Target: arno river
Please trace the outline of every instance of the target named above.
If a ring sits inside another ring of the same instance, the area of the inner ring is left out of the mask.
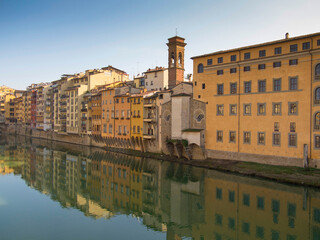
[[[295,186],[230,174],[173,163],[106,152],[100,149],[20,137],[1,138],[0,155],[0,240],[15,239],[31,240],[44,239],[167,239],[173,240],[186,239],[205,240],[209,239],[226,240],[247,239],[320,240],[320,190]]]

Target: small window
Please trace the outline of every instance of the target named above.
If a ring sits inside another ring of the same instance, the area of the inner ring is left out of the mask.
[[[230,110],[229,115],[236,115],[237,113],[237,105],[235,104],[230,104]]]
[[[229,134],[229,142],[231,143],[235,143],[236,141],[236,132],[234,131],[230,131]],[[319,144],[319,149],[320,147],[320,142]],[[319,138],[320,140],[320,135]]]
[[[237,68],[230,68],[230,73],[233,74],[231,73],[236,73],[237,72]]]
[[[266,103],[258,103],[257,106],[258,110],[257,108],[257,115],[265,115],[266,113]]]
[[[223,142],[223,131],[218,130],[217,133],[217,142]]]
[[[298,63],[298,59],[293,59],[289,60],[289,65],[297,65]]]
[[[274,130],[275,132],[279,132],[280,129],[279,122],[275,122],[274,125]]]
[[[260,50],[259,53],[259,57],[265,57],[266,55],[266,50]]]
[[[244,68],[244,72],[246,72],[250,71],[250,66],[245,66]]]
[[[251,142],[251,133],[249,132],[244,132],[244,136],[243,141],[244,144],[250,144]]]
[[[274,79],[273,84],[273,91],[281,91],[281,79]]]
[[[314,148],[319,149],[320,149],[320,135],[315,135],[314,143],[315,142]],[[320,216],[319,214],[319,218],[320,220]]]
[[[320,64],[317,64],[315,68],[315,74],[316,80],[320,80]]]
[[[318,87],[317,89],[316,87],[315,94],[315,99],[314,104],[320,104],[320,87]]]
[[[290,45],[290,52],[292,53],[293,52],[297,52],[298,50],[298,45],[296,44],[292,44],[294,45]]]
[[[216,199],[222,199],[222,189],[220,188],[216,188]]]
[[[296,147],[297,145],[297,134],[295,133],[289,133],[289,138],[288,143],[289,147]]]
[[[265,143],[265,133],[263,132],[258,132],[258,144],[260,145],[264,145]]]
[[[244,107],[243,114],[246,115],[251,115],[251,104],[244,104],[243,107]]]
[[[290,122],[290,132],[295,133],[296,131],[296,123],[294,122]]]
[[[198,67],[198,73],[203,73],[204,68],[203,70],[203,64],[199,64]]]
[[[257,196],[257,208],[261,210],[264,210],[264,198],[262,197]]]
[[[289,102],[288,105],[288,115],[297,115],[298,113],[298,103],[296,102]]]
[[[246,52],[248,53],[244,53],[244,59],[246,60],[251,58],[251,56],[250,52]]]
[[[229,191],[229,202],[235,202],[235,192],[233,191]]]
[[[243,222],[242,225],[242,232],[248,234],[250,234],[250,223],[246,222]]]
[[[281,115],[281,103],[273,103],[273,115]]]
[[[273,133],[273,146],[280,146],[280,133]]]
[[[317,42],[317,46],[320,46],[320,39],[318,39]]]
[[[207,61],[207,65],[212,65],[213,63],[212,59],[208,59]]]
[[[258,92],[262,92],[260,93],[265,92],[266,92],[266,80],[259,80],[258,83]]]
[[[217,105],[217,115],[223,116],[224,114],[224,105],[223,104],[221,105]]]
[[[224,93],[224,85],[222,84],[218,84],[217,87],[217,94],[219,95],[223,95]]]
[[[251,93],[251,81],[249,82],[244,82],[244,89],[245,93]]]
[[[223,70],[217,70],[217,75],[223,75]]]
[[[232,61],[230,62],[236,61],[236,55],[231,55],[230,60]]]
[[[275,55],[280,54],[282,53],[282,48],[280,47],[278,47],[274,49],[274,54],[277,54]]]
[[[205,83],[202,84],[202,89],[205,89]]]
[[[197,81],[196,82],[195,80],[194,85],[197,86]]]
[[[250,206],[250,195],[248,194],[243,194],[243,205],[246,206]]]
[[[306,42],[302,44],[302,48],[303,50],[307,50],[310,49],[310,42]]]
[[[223,63],[223,57],[219,57],[218,59],[218,63]]]
[[[264,64],[259,64],[258,66],[258,70],[262,70],[266,68],[266,65]]]
[[[237,92],[237,83],[230,83],[230,94],[236,94]]]
[[[274,68],[278,68],[281,67],[281,61],[277,61],[279,62],[273,62],[273,66]]]

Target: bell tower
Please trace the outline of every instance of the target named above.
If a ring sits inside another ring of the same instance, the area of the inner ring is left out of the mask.
[[[178,36],[174,36],[176,37],[169,38],[167,43],[168,49],[168,80],[169,89],[173,87],[177,84],[184,81],[184,49],[186,45],[185,40],[184,38]]]

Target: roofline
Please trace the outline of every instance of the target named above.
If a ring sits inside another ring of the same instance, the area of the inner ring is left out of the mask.
[[[226,53],[237,51],[246,50],[246,49],[262,47],[263,46],[271,45],[279,43],[287,42],[301,39],[314,37],[315,36],[320,36],[320,32],[318,32],[316,33],[308,34],[295,37],[282,39],[268,42],[250,45],[238,48],[235,48],[227,50],[223,50],[206,54],[205,54],[192,57],[190,58],[193,59],[210,56]]]

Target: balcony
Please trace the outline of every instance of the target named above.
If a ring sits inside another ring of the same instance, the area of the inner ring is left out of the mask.
[[[151,114],[150,114],[146,116],[145,115],[143,121],[146,122],[156,122],[156,118],[155,115]]]
[[[146,139],[154,139],[157,137],[155,135],[147,134],[143,134],[143,138]]]
[[[156,106],[155,102],[147,102],[149,103],[144,103],[144,107],[147,108],[154,108]]]
[[[87,108],[83,108],[82,107],[81,112],[87,112],[89,110]]]

